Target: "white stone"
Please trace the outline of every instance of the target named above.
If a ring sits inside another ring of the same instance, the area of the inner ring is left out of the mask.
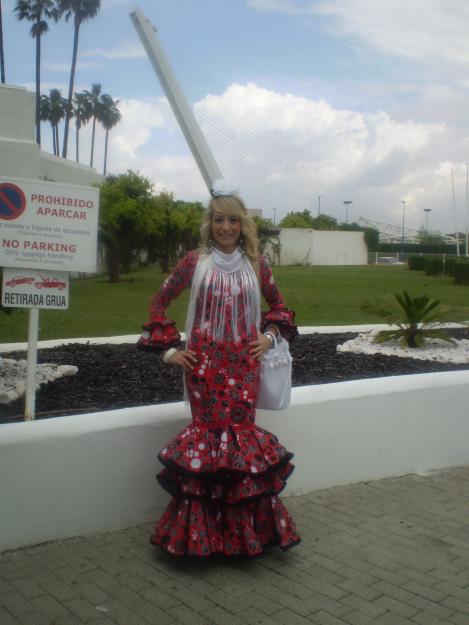
[[[391,341],[384,343],[375,343],[374,340],[377,331],[373,331],[366,334],[359,334],[357,337],[337,346],[337,351],[343,353],[348,352],[364,354],[377,354],[397,356],[407,358],[413,358],[438,362],[455,364],[464,363],[469,361],[469,340],[465,339],[458,340],[452,343],[439,339],[428,339],[423,348],[405,348],[401,347],[398,341]]]
[[[19,360],[0,358],[0,403],[9,403],[17,399],[25,394],[25,383],[27,372],[27,361],[23,359]],[[61,365],[46,363],[36,365],[36,372],[35,387],[38,391],[41,385],[53,382],[60,377],[75,375],[79,369],[72,365]]]

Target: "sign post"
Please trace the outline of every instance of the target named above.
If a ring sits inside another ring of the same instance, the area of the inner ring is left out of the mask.
[[[36,382],[37,350],[39,322],[39,308],[31,308],[29,312],[28,335],[27,368],[25,391],[25,420],[34,420],[35,416],[35,404]]]
[[[25,420],[33,420],[35,415],[35,400],[39,312],[41,308],[68,309],[68,271],[91,273],[96,272],[99,193],[97,188],[60,184],[44,181],[17,179],[4,179],[0,178],[0,266],[4,267],[3,275],[2,306],[29,308],[28,345],[25,408]]]

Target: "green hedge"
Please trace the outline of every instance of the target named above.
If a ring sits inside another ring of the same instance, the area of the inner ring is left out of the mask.
[[[425,271],[427,275],[434,275],[432,276],[442,275],[454,277],[455,275],[455,267],[457,263],[465,263],[469,262],[460,257],[449,256],[418,255],[420,256],[409,256],[407,260],[409,269],[419,271]]]
[[[469,262],[466,260],[459,260],[454,263],[454,267],[453,271],[456,284],[465,286],[469,286]]]
[[[409,270],[424,271],[426,270],[427,261],[428,257],[419,255],[420,256],[409,256],[407,260],[408,264]]]
[[[425,265],[425,269],[426,275],[433,276],[444,275],[445,264],[444,257],[438,256],[440,257],[434,257],[424,257],[426,261]]]
[[[456,263],[460,261],[460,257],[447,257],[446,259],[445,257],[444,270],[444,275],[454,277],[454,270]]]

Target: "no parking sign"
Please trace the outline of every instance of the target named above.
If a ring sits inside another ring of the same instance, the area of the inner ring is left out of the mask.
[[[11,179],[6,180],[0,177],[0,266],[29,268],[49,270],[84,272],[92,273],[96,271],[99,192],[97,188],[55,183],[46,181]]]

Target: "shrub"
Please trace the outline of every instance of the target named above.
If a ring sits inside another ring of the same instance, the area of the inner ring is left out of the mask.
[[[445,257],[444,262],[444,275],[446,276],[450,276],[454,277],[454,269],[456,262],[460,261],[459,257],[451,256],[453,257]]]
[[[448,321],[460,321],[463,316],[467,316],[467,311],[457,311],[446,306],[442,306],[439,300],[432,300],[426,294],[412,298],[405,290],[402,294],[398,293],[367,301],[362,304],[361,309],[366,312],[370,312],[384,318],[389,325],[397,325],[396,329],[379,331],[374,340],[378,343],[399,339],[401,346],[412,348],[423,347],[427,338],[438,338],[450,342],[454,342],[445,329],[436,326]]]
[[[425,267],[426,275],[432,276],[443,275],[444,271],[444,261],[443,257],[433,257],[426,257],[426,265]]]
[[[465,260],[459,260],[454,263],[453,272],[456,284],[465,286],[469,286],[469,262]]]
[[[408,259],[408,264],[409,270],[425,271],[426,269],[426,265],[428,257],[426,256],[422,256],[418,255],[420,256],[409,256]]]

